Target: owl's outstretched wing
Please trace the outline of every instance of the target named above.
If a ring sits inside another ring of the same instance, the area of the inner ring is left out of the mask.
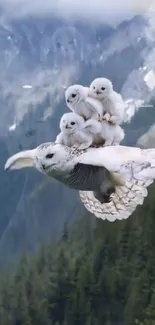
[[[99,165],[105,167],[112,173],[117,173],[124,181],[124,186],[116,186],[116,191],[111,196],[111,203],[100,203],[94,196],[93,192],[84,191],[80,191],[80,197],[86,208],[97,217],[111,221],[120,220],[128,218],[135,210],[137,206],[143,204],[144,200],[148,193],[147,188],[150,184],[154,182],[155,178],[155,149],[147,149],[143,150],[139,148],[135,148],[119,146],[114,146],[112,147],[108,147],[93,149],[96,150],[96,154],[88,158],[90,151],[87,151],[87,153],[83,154],[83,163],[89,160],[91,164],[97,164],[97,159]]]
[[[116,186],[116,192],[111,195],[111,202],[102,204],[102,203],[95,198],[93,192],[83,191],[79,192],[81,200],[85,206],[87,210],[95,215],[95,216],[104,220],[108,220],[112,222],[118,219],[118,220],[127,219],[135,210],[138,205],[142,205],[144,201],[144,199],[147,195],[147,190],[145,186],[146,185],[138,185],[138,183],[134,181],[132,182],[127,182],[124,186],[120,187]]]
[[[34,161],[35,153],[36,149],[32,149],[34,150],[28,150],[19,152],[12,156],[8,159],[5,165],[5,170],[9,169],[12,170],[19,169],[27,167],[34,167]]]

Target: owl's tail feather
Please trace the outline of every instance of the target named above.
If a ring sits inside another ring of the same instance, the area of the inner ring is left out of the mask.
[[[85,206],[88,211],[94,214],[97,218],[102,218],[100,219],[106,220],[106,219],[112,222],[118,219],[118,220],[127,219],[135,210],[138,205],[142,205],[145,197],[147,196],[148,192],[146,188],[142,183],[142,182],[134,180],[131,184],[131,182],[125,182],[124,186],[116,186],[116,191],[111,196],[111,201],[108,203],[100,203],[94,196],[93,192],[89,191],[81,191],[79,192],[81,200]]]

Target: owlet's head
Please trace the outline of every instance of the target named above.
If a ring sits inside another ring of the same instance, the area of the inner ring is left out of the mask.
[[[71,113],[66,113],[61,117],[60,124],[60,128],[63,133],[70,134],[75,132],[83,127],[84,123],[84,119],[79,115],[75,113],[69,112]]]
[[[90,84],[89,93],[90,97],[92,97],[99,100],[103,100],[104,98],[109,96],[113,90],[113,86],[110,80],[106,78],[97,78]]]

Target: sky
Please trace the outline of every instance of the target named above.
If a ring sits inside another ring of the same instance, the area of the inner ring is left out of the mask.
[[[107,23],[111,25],[119,24],[123,20],[130,18],[137,14],[143,14],[151,4],[153,0],[102,0],[0,0],[0,6],[1,4],[9,16],[15,16],[20,18],[26,15],[39,16],[55,15],[56,16],[62,18],[74,20],[79,18],[85,21],[90,21],[96,23]]]

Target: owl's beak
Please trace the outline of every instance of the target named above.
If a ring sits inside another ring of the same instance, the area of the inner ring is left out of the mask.
[[[41,165],[44,171],[46,169],[46,165],[45,164],[41,164]]]
[[[101,92],[97,90],[96,93],[97,95],[101,94]]]
[[[66,125],[66,129],[71,129],[70,125],[69,127],[67,123]]]

